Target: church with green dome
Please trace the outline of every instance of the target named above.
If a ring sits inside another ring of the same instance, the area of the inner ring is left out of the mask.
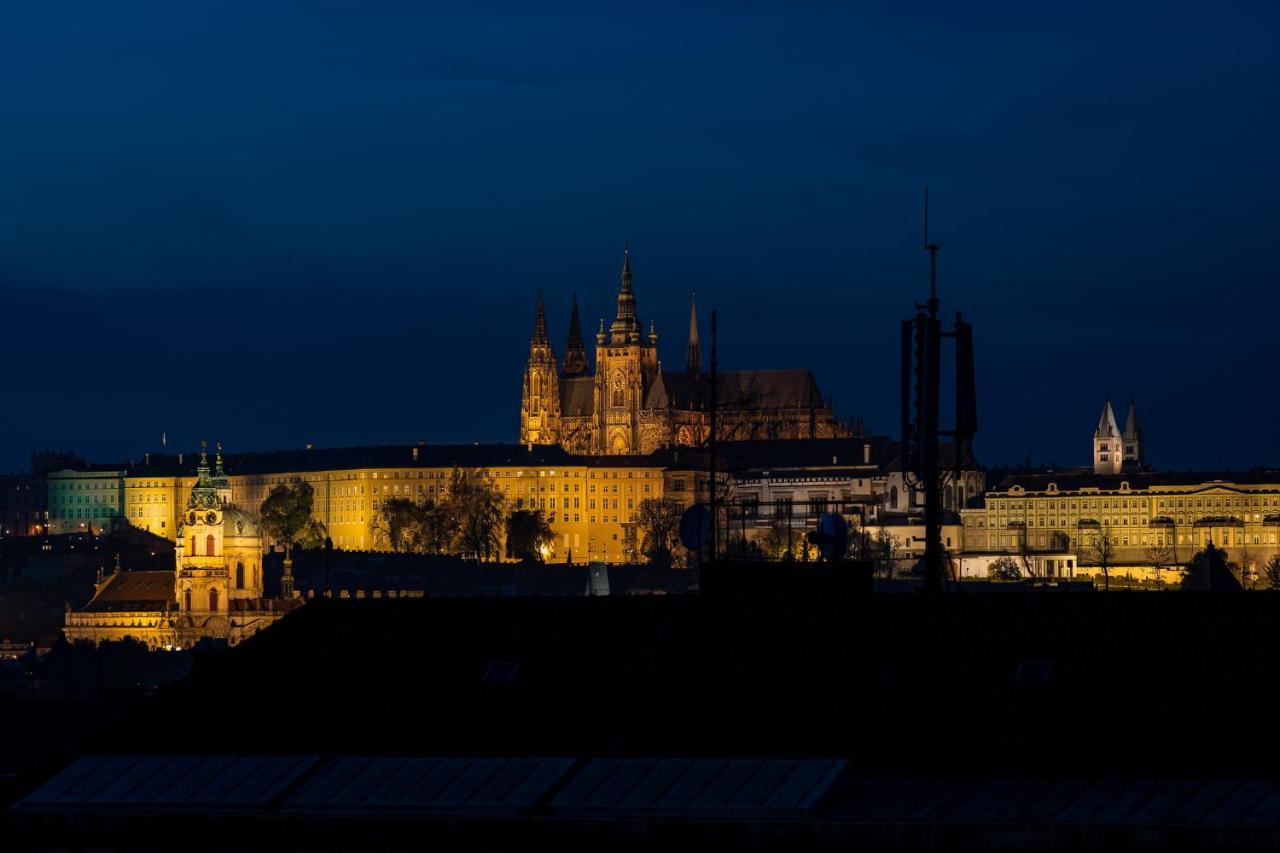
[[[174,571],[116,571],[98,583],[94,596],[81,610],[67,612],[64,632],[69,640],[108,641],[130,637],[154,648],[184,648],[204,638],[226,639],[233,645],[261,630],[301,603],[286,584],[286,597],[269,598],[264,595],[262,572],[263,539],[257,520],[232,503],[230,481],[224,471],[219,445],[212,470],[203,451],[187,504],[178,522]]]

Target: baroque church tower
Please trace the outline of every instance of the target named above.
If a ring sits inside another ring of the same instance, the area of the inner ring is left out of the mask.
[[[603,323],[597,338],[595,382],[596,386],[595,401],[597,422],[602,427],[596,431],[594,452],[604,454],[636,454],[641,452],[640,432],[640,413],[647,392],[658,374],[657,334],[652,325],[646,337],[637,314],[628,246],[624,251],[624,259],[617,302],[617,313],[606,342]]]
[[[526,445],[539,444],[557,444],[560,438],[560,385],[555,356],[547,333],[543,295],[539,292],[536,309],[535,328],[530,344],[530,352],[525,372],[522,397],[520,441]]]
[[[176,549],[175,593],[179,611],[203,628],[213,621],[228,620],[237,600],[261,598],[263,593],[261,571],[261,538],[256,522],[248,515],[230,503],[229,479],[223,469],[220,444],[217,449],[216,464],[212,474],[203,448],[196,478],[183,516],[179,521]]]

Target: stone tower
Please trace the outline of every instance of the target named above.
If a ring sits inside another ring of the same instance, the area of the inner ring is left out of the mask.
[[[585,375],[587,368],[585,345],[582,337],[576,293],[574,294],[572,304],[568,335],[563,363],[563,376],[567,378]]]
[[[560,416],[559,381],[555,358],[546,329],[545,310],[543,296],[539,291],[536,310],[535,327],[530,344],[530,352],[525,372],[522,397],[520,441],[525,444],[556,444],[559,440]]]
[[[606,342],[602,324],[597,340],[594,402],[598,427],[595,437],[595,451],[602,454],[634,454],[640,452],[640,410],[658,372],[656,329],[651,326],[647,337],[637,315],[628,248],[624,249],[624,259],[617,302],[617,313]]]
[[[694,377],[699,376],[701,369],[701,355],[696,308],[696,292],[691,297],[691,306],[690,325],[687,349],[687,372]]]
[[[1123,435],[1123,461],[1126,466],[1140,467],[1144,462],[1144,458],[1142,442],[1142,431],[1137,418],[1135,404],[1131,398],[1128,410]]]
[[[1093,445],[1093,462],[1094,472],[1100,474],[1116,474],[1121,472],[1124,459],[1124,451],[1121,434],[1109,400],[1104,405],[1094,436]]]

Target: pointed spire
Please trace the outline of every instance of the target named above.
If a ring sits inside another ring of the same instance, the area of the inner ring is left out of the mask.
[[[207,447],[208,443],[205,439],[200,441],[201,448],[200,467],[207,467],[208,462],[207,459]]]
[[[689,334],[687,348],[687,371],[692,375],[699,375],[701,368],[701,357],[696,307],[696,291],[691,294],[691,310]]]
[[[632,276],[629,259],[629,242],[624,247],[624,261],[621,275],[620,288],[617,300],[617,316],[610,329],[612,336],[612,345],[619,345],[638,342],[642,329],[637,318],[635,299],[632,287]]]
[[[533,343],[548,343],[546,325],[544,299],[541,288],[538,293],[535,322],[534,334],[532,339]]]
[[[586,354],[581,329],[576,292],[573,297],[567,342],[565,351],[563,375],[567,377],[582,375],[586,373]]]
[[[1108,398],[1101,413],[1098,425],[1095,431],[1095,437],[1111,437],[1118,436],[1120,431],[1112,408]]]
[[[1126,420],[1124,428],[1123,437],[1128,441],[1141,439],[1141,428],[1138,421],[1136,413],[1136,408],[1133,399],[1131,398],[1128,408]]]
[[[654,320],[651,319],[649,327],[648,338],[651,346],[656,346],[658,337]]]
[[[571,315],[569,324],[568,341],[570,345],[583,342],[582,341],[577,295],[574,292],[572,299]]]

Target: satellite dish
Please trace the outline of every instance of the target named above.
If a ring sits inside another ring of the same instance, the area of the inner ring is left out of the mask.
[[[843,516],[835,513],[825,513],[819,519],[816,530],[812,531],[808,537],[811,542],[818,546],[824,560],[828,562],[837,562],[843,558],[848,544],[848,527]]]
[[[706,504],[699,503],[691,506],[683,513],[679,528],[680,540],[685,547],[691,550],[696,551],[700,549],[709,541],[711,529],[711,516]]]

